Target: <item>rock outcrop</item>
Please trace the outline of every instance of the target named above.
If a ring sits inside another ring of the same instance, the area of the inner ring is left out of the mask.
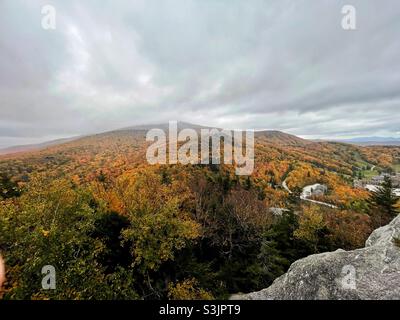
[[[242,295],[235,295],[230,299],[257,300],[356,300],[360,299],[373,300],[387,300],[400,299],[400,246],[394,239],[400,239],[400,214],[388,225],[375,230],[368,239],[365,248],[352,251],[337,250],[337,251],[314,255],[304,258],[293,263],[287,273],[275,280],[271,286],[261,291]]]

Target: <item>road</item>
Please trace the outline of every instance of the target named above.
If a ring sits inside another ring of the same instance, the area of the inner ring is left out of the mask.
[[[327,203],[310,199],[302,195],[300,195],[300,199],[304,201],[307,201],[312,203],[321,205],[336,209],[337,208],[338,208],[337,206]],[[290,194],[294,193],[289,189],[289,188],[287,185],[286,178],[282,183],[282,187]],[[306,187],[307,188],[307,186],[303,188],[303,191]]]
[[[292,192],[288,187],[286,182],[286,178],[282,183],[282,187],[290,194],[292,194]]]
[[[300,199],[304,201],[307,201],[312,203],[321,205],[336,209],[338,208],[337,206],[327,203],[314,200],[306,198],[307,197],[301,196],[300,195]]]

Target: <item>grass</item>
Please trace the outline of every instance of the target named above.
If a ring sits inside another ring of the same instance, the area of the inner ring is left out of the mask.
[[[400,164],[395,164],[394,166],[393,164],[393,169],[398,173],[400,173]]]
[[[372,170],[363,170],[362,173],[364,177],[368,179],[379,175],[379,172],[375,170],[371,171]]]

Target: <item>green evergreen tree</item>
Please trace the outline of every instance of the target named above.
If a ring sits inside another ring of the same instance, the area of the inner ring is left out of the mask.
[[[375,225],[375,227],[380,226],[386,224],[396,216],[399,212],[399,210],[396,206],[400,198],[395,195],[393,191],[393,184],[390,176],[386,176],[383,183],[377,190],[372,192],[368,202],[370,209],[370,214]]]
[[[4,199],[16,197],[20,196],[21,192],[18,186],[15,182],[12,181],[10,177],[4,174],[3,173],[0,177],[0,199]]]

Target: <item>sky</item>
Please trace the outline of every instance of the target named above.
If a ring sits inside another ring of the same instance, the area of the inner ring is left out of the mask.
[[[400,2],[396,0],[292,0],[197,0],[73,1],[0,0],[0,147],[40,142],[53,139],[100,132],[138,124],[158,123],[176,120],[231,129],[269,129],[280,130],[308,138],[344,138],[364,136],[383,136],[400,137]],[[356,9],[356,30],[343,30],[341,8],[348,3]],[[42,28],[43,5],[52,5],[56,13],[56,29]]]

